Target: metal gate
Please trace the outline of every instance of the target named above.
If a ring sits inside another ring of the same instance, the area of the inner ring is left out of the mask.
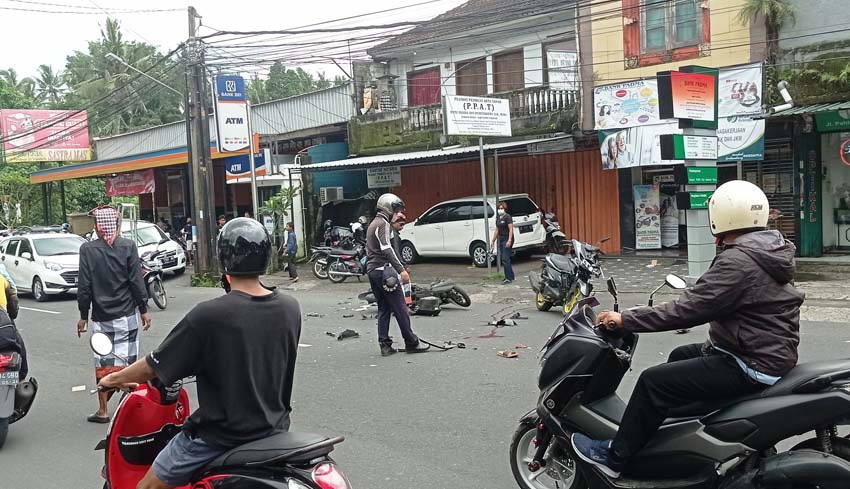
[[[769,228],[780,230],[788,240],[797,243],[798,203],[796,175],[792,143],[791,139],[774,139],[765,141],[765,152],[763,161],[742,163],[742,178],[756,184],[764,191],[768,198],[771,208],[771,216],[777,216],[769,221]]]

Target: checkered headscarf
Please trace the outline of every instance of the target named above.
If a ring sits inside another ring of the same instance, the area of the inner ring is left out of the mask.
[[[120,224],[120,214],[116,208],[107,205],[95,208],[91,212],[95,219],[95,229],[99,237],[103,240],[111,247],[117,237]]]

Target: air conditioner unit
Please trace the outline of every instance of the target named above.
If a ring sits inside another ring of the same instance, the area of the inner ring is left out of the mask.
[[[322,205],[332,202],[335,202],[343,200],[343,187],[320,187],[320,200]]]

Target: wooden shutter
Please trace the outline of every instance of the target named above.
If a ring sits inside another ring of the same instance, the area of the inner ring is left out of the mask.
[[[514,90],[518,90],[524,88],[525,73],[524,70],[524,61],[523,50],[500,54],[493,56],[494,86],[494,92],[504,92]]]
[[[412,72],[408,73],[408,106],[416,106],[436,104],[440,104],[440,90],[441,80],[439,67],[429,69],[417,72]]]
[[[456,74],[456,94],[464,96],[482,96],[488,94],[487,79],[486,60],[481,59],[479,60],[472,60],[457,62],[458,67]]]

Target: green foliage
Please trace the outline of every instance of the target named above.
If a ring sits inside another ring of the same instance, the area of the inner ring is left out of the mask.
[[[780,70],[773,69],[769,72],[774,80],[768,79],[775,84],[780,79],[788,81],[793,90],[795,99],[798,104],[808,104],[832,102],[850,99],[850,64],[845,60],[850,54],[849,50],[843,51],[831,51],[802,65]],[[775,103],[780,103],[778,95],[769,101]]]
[[[346,83],[345,79],[339,76],[331,80],[327,79],[325,73],[321,72],[315,77],[310,73],[300,68],[292,69],[286,68],[281,62],[276,62],[271,67],[267,78],[263,79],[255,75],[248,83],[247,90],[248,96],[252,104],[262,103],[282,99],[336,86]]]
[[[221,287],[221,276],[211,274],[202,273],[198,274],[193,274],[191,277],[191,287],[201,287],[214,288]]]
[[[0,108],[7,108],[22,109],[31,108],[33,104],[33,100],[28,98],[22,93],[18,91],[15,87],[11,85],[4,79],[0,77]]]

